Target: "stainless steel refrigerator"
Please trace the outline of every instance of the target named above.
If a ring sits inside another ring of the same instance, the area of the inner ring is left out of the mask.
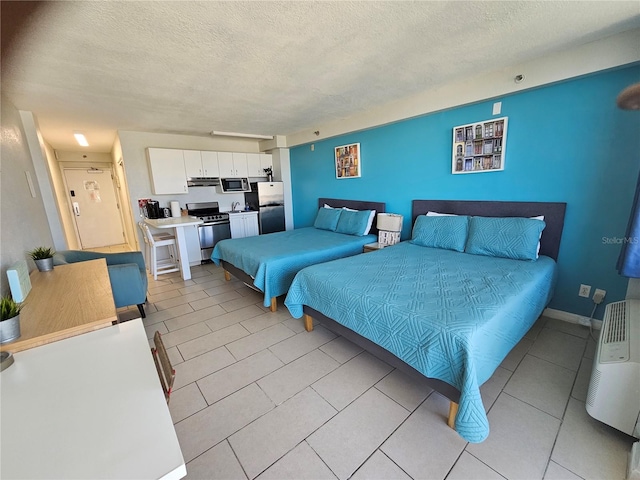
[[[260,230],[260,234],[266,234],[285,230],[284,193],[283,182],[255,182],[251,184],[251,192],[245,192],[245,201],[252,210],[257,210],[259,213],[258,217]]]

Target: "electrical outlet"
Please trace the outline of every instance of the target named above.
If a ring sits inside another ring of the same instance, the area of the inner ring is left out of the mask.
[[[579,292],[579,296],[587,298],[590,296],[591,286],[582,284],[580,286]]]
[[[601,289],[596,289],[594,294],[593,297],[593,302],[596,304],[601,304],[607,292]]]

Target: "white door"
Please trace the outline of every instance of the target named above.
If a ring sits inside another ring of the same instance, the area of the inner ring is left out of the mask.
[[[110,169],[64,169],[64,173],[70,202],[72,206],[74,218],[80,240],[81,248],[86,249],[121,244],[125,243],[121,218]]]

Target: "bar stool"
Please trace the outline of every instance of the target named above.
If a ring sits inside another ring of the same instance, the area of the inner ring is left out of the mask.
[[[161,234],[156,235],[152,234],[150,228],[143,222],[142,227],[145,233],[146,243],[147,241],[150,254],[150,273],[154,276],[154,280],[157,280],[157,275],[175,272],[179,271],[178,260],[175,247],[176,243],[175,236],[171,235],[166,236]],[[168,259],[158,260],[157,255],[157,248],[166,246],[170,257]]]
[[[144,253],[145,265],[149,273],[153,273],[150,263],[151,248],[149,242],[145,228],[144,228],[146,224],[142,221],[137,223],[141,231],[145,247]],[[171,239],[175,239],[175,236],[167,232],[162,232],[158,233],[151,233],[156,241]]]

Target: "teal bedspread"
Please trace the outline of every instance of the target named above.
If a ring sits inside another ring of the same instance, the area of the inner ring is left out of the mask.
[[[533,324],[551,299],[556,278],[556,264],[551,258],[542,256],[534,262],[475,255],[425,247],[404,242],[382,250],[306,268],[300,271],[291,285],[285,304],[296,319],[303,315],[303,305],[309,306],[381,346],[426,376],[442,380],[457,388],[461,393],[456,423],[456,431],[469,442],[481,442],[489,435],[489,426],[479,389]]]
[[[362,253],[364,245],[377,241],[376,235],[355,236],[309,227],[287,231],[236,239],[226,239],[217,243],[210,258],[219,266],[221,260],[225,260],[254,278],[253,284],[265,294],[263,306],[270,306],[270,298],[283,295],[287,292],[297,272],[303,268],[315,264]]]

